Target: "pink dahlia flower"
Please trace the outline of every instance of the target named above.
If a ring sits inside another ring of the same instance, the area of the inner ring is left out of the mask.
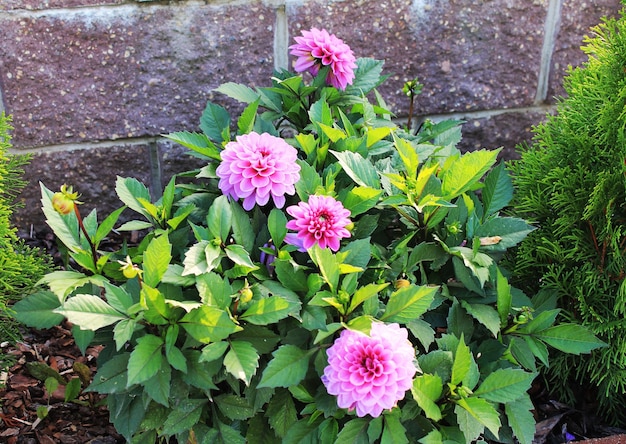
[[[352,83],[355,77],[354,70],[357,66],[351,48],[340,39],[324,30],[313,28],[309,31],[302,31],[302,36],[295,37],[296,44],[290,46],[291,54],[297,57],[294,66],[295,72],[308,72],[315,76],[322,66],[331,66],[326,79],[327,83],[341,90],[345,90],[346,86]]]
[[[328,350],[328,365],[325,369],[322,380],[329,394],[337,396],[337,403],[340,408],[355,409],[357,416],[362,417],[368,414],[377,418],[384,410],[393,408],[411,387],[416,370],[414,363],[415,351],[408,339],[407,330],[397,325],[374,322],[369,336],[361,332],[346,329]]]
[[[288,234],[285,240],[289,243],[305,250],[310,248],[317,243],[321,249],[328,247],[335,252],[340,248],[340,239],[350,237],[350,233],[345,227],[350,224],[350,211],[344,208],[342,203],[329,196],[311,195],[307,203],[301,202],[297,205],[291,206],[286,209],[287,213],[295,218],[287,223],[286,228],[297,231],[296,235]]]
[[[300,166],[296,163],[297,157],[297,150],[282,139],[266,133],[260,134],[253,132],[248,134],[237,136],[236,141],[229,142],[221,153],[221,162],[215,171],[220,179],[218,185],[224,194],[235,199],[243,198],[243,209],[248,210],[253,209],[255,202],[260,206],[267,204],[271,196],[276,207],[281,208],[285,202],[285,194],[294,195],[295,191],[294,185],[299,179]]]

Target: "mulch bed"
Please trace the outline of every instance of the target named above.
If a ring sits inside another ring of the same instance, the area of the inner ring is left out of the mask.
[[[52,393],[48,393],[43,382],[31,373],[35,373],[29,365],[36,363],[42,364],[57,372],[67,381],[78,376],[75,363],[84,364],[79,368],[88,370],[88,376],[95,374],[97,357],[101,347],[89,347],[84,357],[75,345],[70,331],[63,325],[48,330],[42,331],[31,330],[24,333],[23,341],[16,344],[3,344],[2,352],[15,358],[15,364],[1,377],[4,387],[0,387],[0,397],[2,404],[0,415],[0,441],[9,444],[113,444],[125,442],[110,423],[108,411],[102,404],[102,398],[94,393],[81,393],[73,402],[65,402],[65,386],[61,385]],[[49,406],[48,415],[42,419],[38,418],[37,409]]]

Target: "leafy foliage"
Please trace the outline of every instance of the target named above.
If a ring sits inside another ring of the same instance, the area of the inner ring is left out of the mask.
[[[566,319],[583,325],[608,343],[609,347],[594,351],[590,359],[580,360],[566,354],[555,355],[547,373],[551,386],[572,403],[575,396],[570,384],[579,383],[586,387],[597,386],[601,415],[623,426],[626,420],[626,358],[623,352],[626,345],[625,323],[626,259],[624,252],[626,211],[623,203],[626,196],[625,168],[626,146],[624,103],[626,92],[624,67],[626,63],[626,20],[623,15],[619,18],[607,19],[593,30],[594,35],[587,38],[583,49],[589,59],[582,67],[570,70],[563,84],[568,97],[559,99],[557,113],[536,127],[533,146],[521,147],[521,160],[512,164],[514,182],[518,190],[514,204],[517,215],[536,221],[540,228],[522,242],[515,258],[514,277],[527,291],[537,291],[539,282],[544,293],[556,297]],[[543,340],[549,344],[552,337],[578,339],[565,330],[557,329],[543,336]]]
[[[79,236],[79,215],[48,215],[48,219],[82,269],[53,273],[43,279],[57,300],[28,298],[16,307],[26,321],[37,326],[49,325],[52,315],[61,314],[106,347],[99,357],[100,368],[89,390],[105,394],[115,427],[131,442],[140,443],[175,436],[178,442],[406,442],[471,442],[481,436],[515,436],[524,444],[532,442],[527,428],[533,423],[527,391],[537,372],[536,359],[547,362],[547,345],[582,354],[604,345],[579,325],[552,326],[558,311],[543,298],[529,298],[509,284],[497,261],[534,229],[523,220],[502,215],[514,189],[503,165],[496,165],[498,151],[478,151],[462,155],[454,145],[460,140],[460,122],[426,123],[416,135],[396,125],[375,87],[382,82],[382,62],[361,58],[353,86],[342,92],[324,85],[322,72],[309,84],[288,72],[275,72],[271,86],[254,89],[228,82],[217,90],[249,105],[236,120],[220,105],[208,103],[200,123],[201,133],[176,133],[168,136],[207,160],[192,183],[169,182],[161,198],[153,202],[144,186],[132,178],[119,178],[115,187],[121,201],[139,217],[118,229],[150,228],[140,246],[111,253],[98,252],[97,244],[113,226],[119,212],[98,225],[94,212],[84,220],[86,236]],[[288,206],[316,194],[332,196],[351,212],[350,236],[336,252],[315,245],[304,252],[286,241],[287,211],[267,206],[244,211],[240,204],[221,195],[215,171],[223,146],[238,135],[252,130],[281,136],[299,150],[300,179]],[[354,410],[340,409],[322,382],[327,349],[344,328],[369,333],[372,322],[398,323],[409,331],[411,344],[418,352],[419,372],[403,400],[379,417],[356,417]],[[51,191],[42,186],[44,208],[50,208]],[[573,344],[570,333],[583,339]]]
[[[12,225],[10,220],[16,201],[17,196],[25,184],[21,177],[23,172],[22,168],[29,160],[27,156],[10,155],[8,151],[11,146],[10,129],[10,117],[2,113],[0,117],[0,342],[19,339],[19,333],[13,318],[13,313],[10,307],[12,303],[33,291],[35,284],[49,269],[49,261],[38,251],[27,246],[17,237],[16,230]],[[4,367],[8,362],[6,356],[0,354],[0,367]]]

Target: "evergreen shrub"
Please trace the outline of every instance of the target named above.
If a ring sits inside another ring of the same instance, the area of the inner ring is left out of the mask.
[[[12,128],[10,124],[10,117],[2,113],[0,117],[0,342],[17,340],[20,336],[10,308],[11,303],[30,293],[36,283],[49,269],[49,261],[38,250],[27,247],[17,236],[15,227],[11,224],[12,211],[16,204],[16,197],[25,184],[21,177],[23,173],[22,167],[29,161],[28,156],[9,155],[8,151],[11,146],[11,138],[9,132]],[[0,367],[4,368],[9,362],[6,355],[0,355]]]
[[[549,387],[554,389],[569,402],[575,402],[576,386],[595,387],[598,391],[599,412],[615,423],[626,424],[626,283],[624,279],[626,272],[626,176],[626,20],[622,12],[621,17],[607,19],[592,29],[593,35],[586,38],[583,50],[589,58],[580,68],[570,69],[564,81],[566,96],[559,99],[556,113],[534,128],[535,137],[531,146],[521,146],[521,160],[510,163],[514,184],[517,189],[513,207],[516,215],[534,221],[539,229],[531,233],[518,247],[514,269],[515,283],[527,291],[541,290],[556,295],[566,317],[587,327],[609,344],[608,348],[596,349],[591,356],[583,359],[561,354],[553,357],[546,373]]]

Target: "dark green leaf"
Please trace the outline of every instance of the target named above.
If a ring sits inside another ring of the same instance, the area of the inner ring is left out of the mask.
[[[156,402],[166,407],[169,407],[169,402],[171,386],[171,368],[168,363],[162,361],[162,364],[154,376],[149,379],[143,386],[145,393]]]
[[[14,318],[30,327],[41,329],[47,329],[59,324],[64,320],[64,316],[53,311],[60,306],[60,302],[57,296],[53,293],[49,291],[40,291],[24,298],[14,304],[12,308],[14,312]]]
[[[131,353],[128,365],[128,377],[127,386],[144,382],[153,377],[159,370],[162,364],[162,348],[164,343],[162,339],[153,335],[147,335],[138,339],[136,347]]]
[[[189,430],[198,423],[204,406],[209,401],[205,399],[186,399],[178,403],[174,409],[169,415],[163,425],[163,429],[161,433],[164,435],[173,435]]]
[[[384,62],[383,61],[370,58],[360,58],[356,60],[357,66],[354,82],[346,87],[345,93],[361,97],[362,95],[366,94],[378,85],[382,80],[381,75]]]
[[[364,418],[355,418],[347,422],[341,429],[337,437],[337,443],[366,444],[370,443],[369,437],[367,431],[368,431],[369,421]]]
[[[484,183],[484,187],[482,191],[482,197],[484,209],[484,213],[483,220],[487,217],[506,207],[512,199],[514,190],[511,179],[506,170],[504,163],[501,163],[493,168],[486,177]]]
[[[200,342],[205,343],[216,342],[226,338],[231,334],[242,329],[239,325],[235,324],[227,312],[218,308],[209,306],[203,306],[189,312],[180,320],[180,324],[192,337]]]
[[[528,395],[527,395],[513,402],[505,404],[505,411],[509,425],[520,444],[532,444],[535,433],[535,420],[533,414],[534,406]]]
[[[255,234],[252,228],[249,215],[236,201],[232,200],[230,204],[232,212],[232,225],[233,237],[236,243],[244,247],[249,253],[254,248]]]
[[[273,358],[263,372],[261,380],[258,385],[258,388],[267,387],[287,387],[298,384],[304,377],[308,369],[310,356],[312,355],[313,351],[304,351],[293,345],[283,345],[276,350],[273,354]]]
[[[266,415],[270,425],[278,437],[283,438],[289,429],[297,420],[297,413],[293,399],[289,391],[282,389],[278,389],[272,399],[269,403],[267,408]]]
[[[122,353],[113,357],[100,366],[92,382],[85,391],[92,392],[103,394],[123,393],[126,389],[128,372],[128,364],[131,353]]]
[[[208,227],[212,235],[223,243],[227,241],[229,233],[231,229],[232,219],[232,211],[226,196],[222,195],[215,199],[208,212],[207,221]]]
[[[430,307],[439,288],[434,286],[422,286],[410,285],[410,286],[402,288],[392,293],[386,305],[385,314],[379,319],[387,322],[393,322],[406,323],[423,315]]]
[[[215,397],[215,403],[221,412],[228,418],[232,420],[246,420],[252,417],[255,413],[253,408],[246,399],[240,397],[230,393],[222,394]]]
[[[223,134],[224,130],[229,128],[230,122],[230,115],[224,108],[218,105],[208,102],[200,119],[200,128],[209,138],[216,142],[220,143],[224,141]]]
[[[535,337],[542,340],[549,345],[559,350],[564,352],[578,355],[582,353],[588,353],[595,349],[608,346],[607,344],[596,337],[589,330],[582,326],[577,324],[568,324],[564,323],[547,329],[540,332],[535,333]]]
[[[474,395],[496,403],[506,403],[518,400],[525,395],[537,373],[529,373],[520,369],[510,368],[499,369],[494,372],[489,374],[475,392],[474,390]]]

